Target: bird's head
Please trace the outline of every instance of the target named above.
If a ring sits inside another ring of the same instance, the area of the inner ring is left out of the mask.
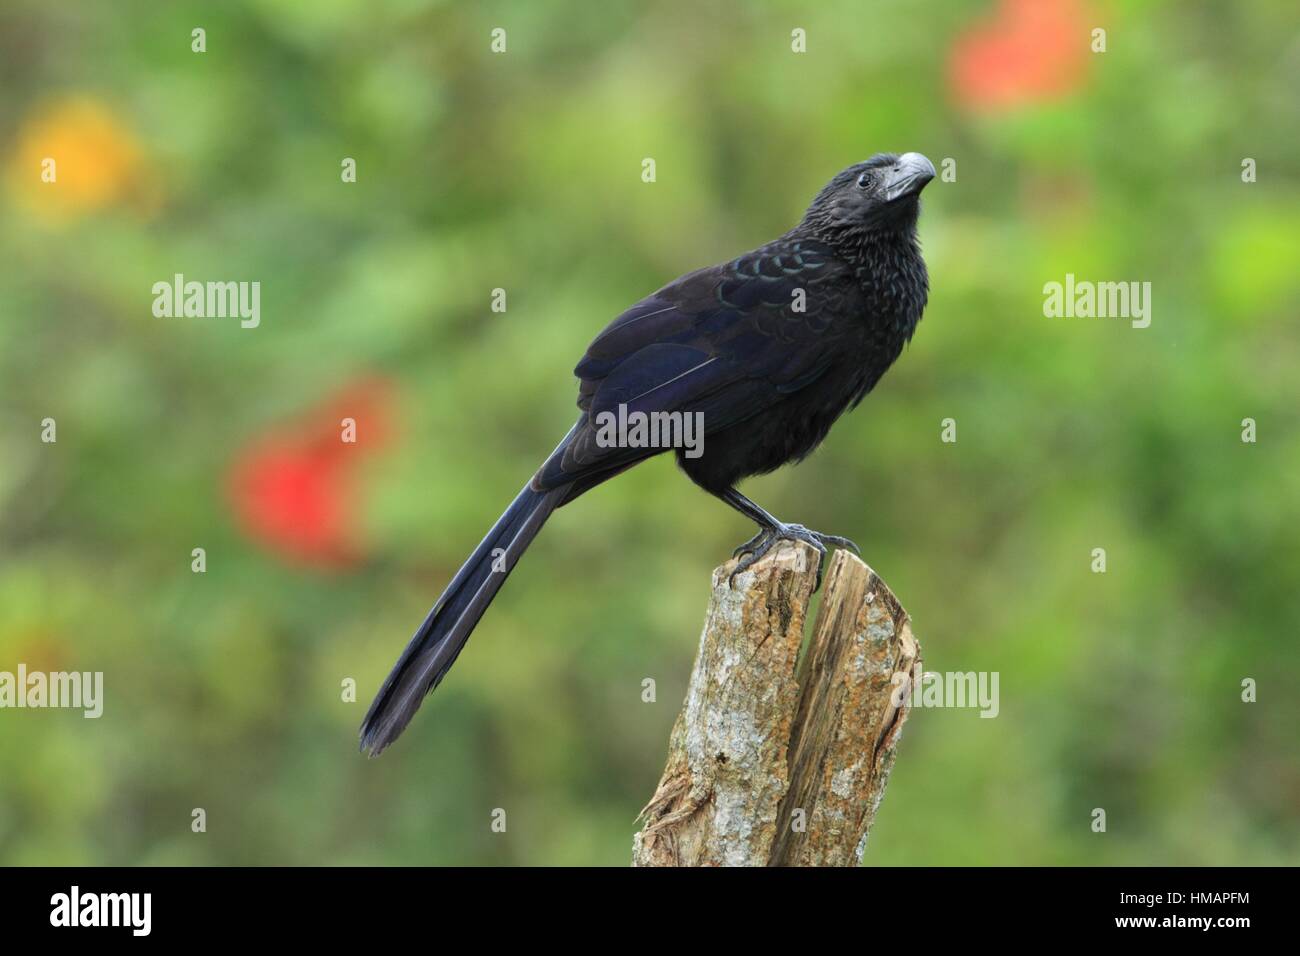
[[[841,171],[819,193],[804,216],[804,224],[822,235],[856,238],[872,233],[909,232],[914,229],[919,211],[919,194],[935,175],[935,168],[928,158],[917,152],[899,154],[881,153]]]

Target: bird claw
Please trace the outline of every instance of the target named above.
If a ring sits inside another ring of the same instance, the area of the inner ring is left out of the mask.
[[[734,587],[734,580],[736,576],[746,570],[767,554],[778,541],[784,540],[804,542],[814,548],[819,554],[814,593],[820,589],[826,554],[829,548],[840,548],[850,550],[860,556],[860,549],[852,540],[843,537],[816,532],[797,524],[780,524],[771,528],[763,528],[752,538],[733,552],[733,558],[740,558],[728,579],[728,587]]]
[[[861,556],[861,551],[858,545],[850,539],[841,536],[809,532],[818,538],[824,545],[838,549],[842,549],[851,551],[860,558]]]
[[[760,543],[764,536],[768,531],[764,528],[747,541],[739,546],[733,551],[732,558],[737,558],[754,550]]]

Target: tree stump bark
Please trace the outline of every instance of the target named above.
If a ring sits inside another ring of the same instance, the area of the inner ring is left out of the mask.
[[[884,582],[857,557],[841,549],[829,560],[821,605],[806,652],[799,658],[816,574],[817,552],[803,543],[783,542],[729,585],[734,560],[713,571],[712,594],[686,698],[670,737],[668,761],[656,792],[642,812],[644,827],[634,838],[634,866],[857,865],[892,768],[900,729],[907,715],[912,683],[921,673],[920,649],[911,632],[909,617]]]

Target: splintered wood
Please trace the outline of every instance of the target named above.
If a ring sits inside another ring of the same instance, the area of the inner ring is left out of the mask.
[[[884,582],[857,557],[841,549],[828,563],[821,605],[806,652],[799,657],[816,574],[817,552],[803,543],[783,542],[729,585],[733,561],[713,571],[712,594],[687,695],[670,737],[668,761],[656,792],[642,812],[644,827],[634,838],[634,866],[857,865],[892,768],[900,729],[907,715],[912,679],[920,674],[921,658],[907,614]]]

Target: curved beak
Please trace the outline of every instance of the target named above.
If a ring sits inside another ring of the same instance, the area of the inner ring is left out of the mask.
[[[887,202],[916,195],[936,176],[935,168],[928,158],[922,154],[914,152],[908,152],[899,157],[887,174],[883,195]]]

